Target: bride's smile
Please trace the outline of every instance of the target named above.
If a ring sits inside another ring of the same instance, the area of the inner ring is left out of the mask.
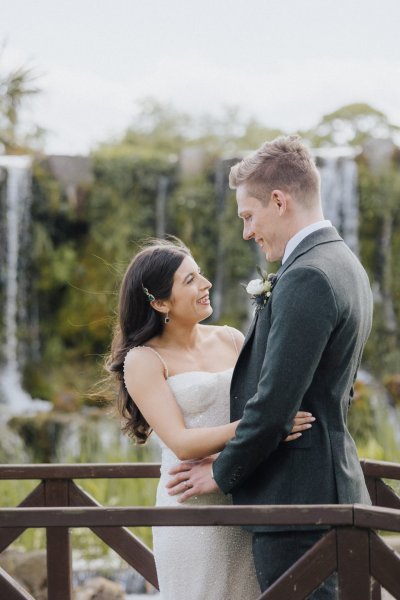
[[[201,298],[197,301],[197,303],[205,305],[210,305],[210,303],[209,294],[207,294]]]

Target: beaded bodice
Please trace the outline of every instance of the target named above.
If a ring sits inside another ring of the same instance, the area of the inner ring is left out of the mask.
[[[175,375],[168,377],[167,382],[176,400],[182,411],[184,417],[185,423],[188,428],[199,427],[211,427],[225,424],[229,422],[229,394],[231,378],[233,368],[218,372],[192,371]],[[161,448],[167,447],[160,441]]]
[[[167,381],[176,400],[182,411],[187,428],[204,427],[211,427],[225,424],[229,422],[229,399],[230,385],[233,368],[219,372],[210,372],[198,371],[183,373],[169,377]],[[171,477],[168,472],[170,468],[180,462],[176,455],[155,435],[162,451],[161,475],[157,498],[157,505],[173,505],[177,503],[177,498],[173,496],[168,496],[165,484]],[[215,496],[221,496],[221,502],[226,503],[226,497],[220,493],[202,497],[201,503],[219,503]],[[197,503],[197,499],[193,499],[190,503]]]

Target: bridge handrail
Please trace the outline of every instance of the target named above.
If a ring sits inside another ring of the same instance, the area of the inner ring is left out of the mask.
[[[63,507],[30,507],[0,508],[0,527],[36,527],[90,527],[179,526],[250,525],[310,525],[323,527],[334,526],[352,526],[376,529],[393,532],[400,532],[400,509],[376,507],[361,504],[333,505],[317,504],[315,505],[277,505],[269,506],[263,505],[219,506],[139,507],[100,507],[96,506],[86,507],[73,506]]]
[[[66,479],[125,478],[159,478],[160,474],[160,463],[77,463],[65,464],[44,463],[42,464],[12,464],[0,465],[0,480],[11,480]]]
[[[49,463],[47,464],[10,464],[0,465],[0,480],[33,479],[64,479],[117,478],[158,478],[160,474],[160,463],[83,463],[59,464]],[[396,480],[400,480],[400,464],[391,462],[377,461],[362,459],[360,463],[365,476],[376,478],[384,478]]]
[[[88,527],[156,587],[158,586],[154,558],[150,550],[125,527],[146,526],[281,525],[309,525],[325,527],[326,532],[319,542],[304,555],[257,600],[278,600],[289,597],[293,600],[303,600],[333,572],[337,572],[341,600],[381,600],[380,584],[384,586],[395,598],[400,598],[400,559],[373,530],[400,532],[400,497],[381,479],[400,480],[400,464],[362,459],[361,464],[374,506],[355,504],[339,505],[253,506],[105,507],[101,506],[73,481],[73,479],[114,478],[159,478],[161,466],[157,463],[52,464],[0,465],[0,480],[40,480],[37,486],[18,507],[0,509],[0,553],[28,527],[47,528],[47,566],[49,599],[72,600],[72,566],[70,528]],[[0,567],[0,597],[12,600],[35,600]],[[370,577],[376,580],[371,587]]]

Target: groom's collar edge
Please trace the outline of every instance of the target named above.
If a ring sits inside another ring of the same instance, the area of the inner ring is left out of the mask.
[[[299,243],[287,260],[279,269],[277,273],[278,278],[282,275],[285,270],[298,258],[303,255],[316,246],[328,243],[337,242],[342,242],[344,241],[337,231],[335,227],[327,227],[318,230],[310,234]]]

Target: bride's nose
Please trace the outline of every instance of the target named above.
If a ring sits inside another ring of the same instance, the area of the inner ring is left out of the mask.
[[[202,275],[203,283],[202,281],[201,287],[204,289],[210,289],[212,287],[212,283]]]

